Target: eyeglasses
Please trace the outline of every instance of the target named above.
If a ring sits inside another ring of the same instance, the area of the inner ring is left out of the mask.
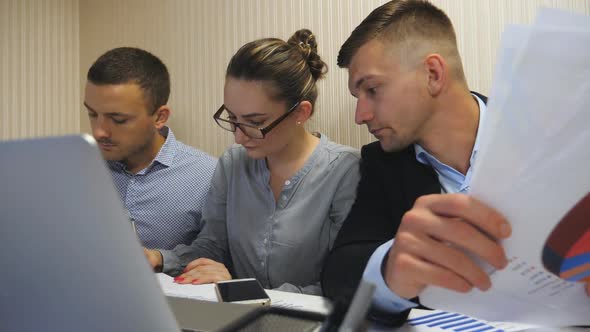
[[[299,102],[292,106],[289,110],[267,126],[263,128],[259,128],[255,126],[238,122],[230,119],[235,117],[232,112],[227,109],[223,104],[213,116],[215,121],[221,128],[231,132],[236,132],[236,128],[238,128],[247,136],[254,139],[262,139],[275,127],[295,110],[299,104]]]

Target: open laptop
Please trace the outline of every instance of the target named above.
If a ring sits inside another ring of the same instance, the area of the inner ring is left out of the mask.
[[[167,297],[168,302],[177,320],[178,325],[180,326],[183,332],[208,331],[219,331],[226,330],[234,322],[255,312],[261,306],[253,305],[226,303],[208,302],[185,298]]]
[[[87,135],[0,142],[0,331],[180,331],[178,324],[145,258],[108,172],[92,137]],[[182,305],[181,300],[171,300],[172,305],[179,310],[178,321],[188,330],[213,330],[251,310],[238,305],[194,302]],[[207,312],[209,316],[194,315]]]

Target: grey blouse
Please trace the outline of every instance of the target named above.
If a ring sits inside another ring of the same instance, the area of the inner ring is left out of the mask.
[[[312,294],[321,294],[320,275],[324,260],[332,246],[338,232],[354,201],[359,177],[359,151],[330,141],[325,135],[321,135],[319,144],[301,169],[290,179],[285,182],[278,201],[274,197],[269,182],[270,173],[264,160],[250,159],[242,146],[235,145],[228,149],[219,160],[212,181],[211,188],[203,210],[204,228],[191,245],[180,245],[172,250],[161,250],[164,260],[163,272],[173,275],[180,274],[183,268],[191,261],[200,257],[205,257],[225,263],[234,278],[256,277],[265,288]]]

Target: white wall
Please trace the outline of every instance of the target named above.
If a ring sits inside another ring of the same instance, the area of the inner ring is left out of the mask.
[[[80,131],[79,58],[79,42],[78,0],[53,0],[49,1],[21,0],[0,0],[0,140],[3,139],[76,133]]]
[[[354,125],[354,101],[347,91],[347,73],[335,65],[339,48],[349,34],[369,12],[386,1],[381,0],[94,0],[0,0],[0,92],[1,108],[0,139],[15,137],[39,136],[88,130],[88,122],[81,105],[86,73],[92,62],[108,49],[120,46],[134,46],[146,49],[161,57],[170,69],[172,81],[171,105],[174,112],[169,124],[181,140],[217,156],[233,141],[232,135],[217,128],[211,117],[222,102],[222,91],[225,68],[230,57],[244,43],[263,37],[277,37],[286,39],[297,29],[308,27],[317,35],[320,54],[328,64],[330,70],[325,80],[320,81],[317,111],[308,127],[312,130],[320,130],[335,141],[358,147],[373,140],[364,127]],[[506,23],[531,23],[539,6],[562,8],[590,15],[590,0],[434,0],[451,18],[457,31],[459,46],[470,87],[485,94],[489,92],[501,33]]]

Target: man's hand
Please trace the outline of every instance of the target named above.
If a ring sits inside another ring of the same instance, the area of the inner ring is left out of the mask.
[[[203,284],[216,282],[226,280],[231,280],[232,276],[227,269],[224,264],[205,258],[199,258],[189,263],[182,274],[174,279],[178,284]]]
[[[162,254],[157,250],[144,248],[144,253],[150,265],[155,272],[161,271],[162,270],[163,260]]]
[[[511,227],[502,215],[474,198],[463,194],[436,194],[420,197],[416,202],[413,208],[404,215],[387,260],[384,273],[386,283],[391,290],[400,296],[406,298],[417,297],[429,284],[460,292],[468,292],[474,287],[484,291],[492,287],[489,277],[464,251],[464,249],[499,269],[503,268],[508,264],[503,248],[497,241],[508,237],[511,233]]]

